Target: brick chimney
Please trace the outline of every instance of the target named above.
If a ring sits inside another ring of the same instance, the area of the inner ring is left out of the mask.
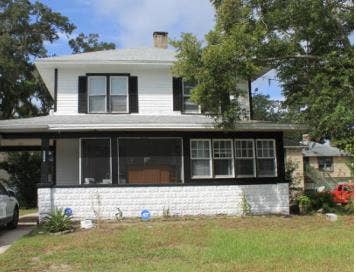
[[[161,32],[157,31],[153,33],[153,43],[155,48],[158,48],[167,49],[168,45],[168,32]]]

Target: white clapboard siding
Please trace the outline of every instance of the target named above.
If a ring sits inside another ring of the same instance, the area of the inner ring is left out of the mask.
[[[172,74],[169,68],[154,68],[150,67],[144,68],[138,68],[134,66],[122,67],[124,66],[111,65],[103,66],[90,67],[73,69],[74,68],[58,68],[58,75],[57,115],[68,115],[78,114],[78,77],[87,73],[129,73],[138,77],[138,92],[139,114],[150,115],[176,115],[181,113],[173,110],[173,97]],[[249,109],[248,92],[248,86],[247,81],[240,84],[238,86],[246,91],[246,96],[241,98],[242,105],[248,110]]]

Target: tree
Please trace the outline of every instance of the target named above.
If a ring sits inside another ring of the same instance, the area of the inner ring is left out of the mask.
[[[51,104],[51,99],[40,80],[36,75],[33,63],[34,59],[46,56],[45,42],[53,42],[59,38],[58,32],[69,34],[75,29],[74,25],[70,23],[67,17],[63,16],[59,13],[53,11],[42,3],[23,0],[0,0],[0,119],[6,119],[27,116],[32,116],[47,113]]]
[[[206,36],[205,44],[190,34],[182,34],[181,39],[171,43],[177,48],[178,60],[173,69],[174,73],[188,80],[194,80],[197,84],[193,91],[193,99],[203,107],[209,108],[209,112],[222,126],[232,126],[239,118],[239,109],[235,99],[242,93],[236,88],[237,81],[255,77],[266,67],[276,69],[286,99],[283,105],[295,113],[295,119],[310,126],[313,136],[321,138],[330,138],[341,148],[350,150],[353,144],[353,47],[348,37],[353,30],[353,2],[344,0],[307,0],[297,1],[273,0],[269,1],[259,0],[216,0],[212,2],[216,10],[216,25]],[[221,107],[229,95],[236,97],[231,104]]]
[[[0,119],[4,119],[33,116],[42,115],[47,114],[53,103],[51,98],[33,65],[33,61],[37,58],[42,57],[46,57],[47,53],[44,45],[47,41],[51,43],[59,38],[59,32],[69,34],[75,29],[74,25],[70,23],[68,18],[52,10],[40,2],[36,2],[23,0],[0,0]],[[9,183],[16,187],[21,204],[26,207],[35,207],[37,202],[36,185],[39,181],[40,173],[40,156],[36,153],[24,152],[16,153],[9,153],[6,162],[1,163],[1,167],[5,169],[10,175]]]
[[[257,91],[258,90],[253,93],[252,100],[253,114],[253,118],[256,120],[270,121],[274,122],[279,123],[287,122],[286,118],[287,112],[286,110],[282,108],[282,102],[277,100],[272,100],[269,95],[265,95]]]
[[[92,33],[87,36],[83,33],[80,33],[77,37],[70,40],[69,41],[69,46],[71,47],[74,54],[86,52],[90,52],[97,51],[115,49],[116,47],[114,43],[103,42],[99,42],[99,34],[92,34]]]
[[[29,153],[31,152],[17,152],[13,153],[10,153],[6,161],[0,163],[0,167],[7,171],[9,175],[9,179],[7,182],[10,187],[15,187],[17,192],[17,196],[20,202],[20,205],[27,208],[36,207],[37,203],[37,189],[36,185],[40,179],[40,169],[41,157],[39,152]]]

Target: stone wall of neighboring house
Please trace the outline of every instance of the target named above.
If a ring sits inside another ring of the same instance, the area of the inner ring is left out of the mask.
[[[38,204],[40,219],[56,208],[72,208],[74,218],[89,219],[95,219],[95,213],[98,213],[102,219],[114,219],[118,207],[122,211],[124,217],[139,217],[142,210],[147,209],[150,211],[152,216],[162,216],[165,209],[169,209],[170,215],[174,216],[193,215],[216,215],[220,214],[233,215],[241,215],[242,211],[243,196],[245,196],[251,207],[251,212],[255,214],[289,214],[289,194],[288,183],[280,183],[276,184],[239,185],[201,186],[154,186],[132,187],[108,187],[88,188],[78,187],[62,188],[58,187],[50,188],[38,188]]]
[[[294,172],[293,172],[292,176],[294,183],[294,185],[302,190],[304,189],[304,173],[303,158],[302,149],[298,147],[294,148],[295,147],[287,147],[286,149],[285,147],[285,151],[286,161],[285,159],[286,167],[287,170],[288,164],[292,164],[295,168]]]
[[[0,168],[0,181],[5,180],[7,180],[9,177],[8,173],[4,170]],[[0,152],[0,162],[6,161],[7,157],[7,154],[5,153]]]
[[[347,165],[347,163],[348,157],[333,157],[333,170],[331,171],[325,171],[327,172],[320,171],[320,173],[324,173],[327,175],[329,175],[334,178],[350,178],[352,175],[351,171]],[[318,170],[319,169],[318,158],[319,157],[309,157],[309,165]]]

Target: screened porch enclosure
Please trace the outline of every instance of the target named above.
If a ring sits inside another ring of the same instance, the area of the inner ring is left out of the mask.
[[[158,184],[177,183],[182,182],[182,143],[181,139],[153,138],[130,138],[124,139],[120,138],[118,143],[119,145],[119,183],[136,184]]]
[[[182,150],[182,140],[179,138],[90,138],[86,139],[81,139],[80,148],[81,170],[81,184],[112,184],[113,176],[118,173],[118,184],[158,184],[181,183],[183,179],[182,167],[183,163]],[[114,148],[117,152],[116,156],[112,154]]]

